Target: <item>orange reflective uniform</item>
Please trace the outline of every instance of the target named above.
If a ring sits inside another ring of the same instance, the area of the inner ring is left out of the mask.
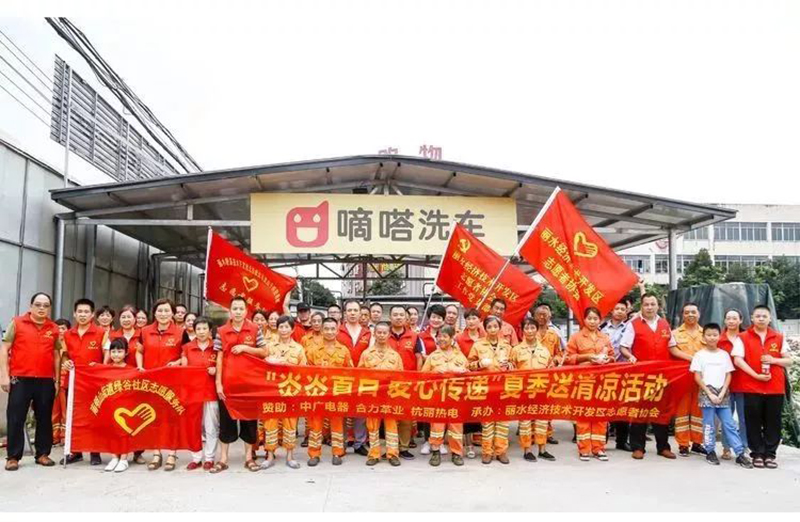
[[[426,359],[421,371],[426,372],[448,372],[465,373],[468,369],[468,363],[467,359],[457,346],[453,345],[450,349],[444,350],[437,348]],[[446,430],[450,450],[456,455],[463,456],[463,423],[431,423],[429,441],[432,450],[439,450],[444,438]]]
[[[510,323],[503,321],[501,327],[500,334],[505,340],[508,343],[512,346],[516,345],[519,342],[516,330]]]
[[[559,335],[553,328],[547,327],[542,334],[542,328],[537,328],[537,338],[540,344],[546,347],[550,352],[552,357],[561,351],[561,343]]]
[[[531,346],[527,341],[523,340],[521,343],[513,347],[509,357],[509,361],[514,364],[514,367],[521,370],[544,369],[551,365],[552,358],[549,349],[537,342]],[[544,420],[521,420],[519,423],[519,435],[520,445],[524,451],[527,451],[534,443],[539,446],[545,445],[547,441],[547,431],[548,423]]]
[[[383,348],[374,345],[362,353],[358,367],[371,369],[400,371],[404,369],[403,360],[400,354],[388,345]],[[366,421],[370,446],[368,458],[377,459],[381,458],[380,433],[381,417],[369,417]],[[396,419],[383,418],[386,444],[386,453],[388,457],[399,456],[398,424]]]
[[[300,342],[306,353],[319,347],[323,344],[323,337],[321,332],[315,332],[312,330],[304,336]],[[277,338],[272,342],[278,342],[278,338]]]
[[[592,365],[591,361],[578,361],[579,355],[605,355],[612,363],[615,359],[613,347],[609,336],[599,331],[592,332],[584,327],[570,338],[567,347],[567,353],[565,365]],[[578,421],[576,425],[576,437],[579,454],[586,455],[593,454],[605,453],[606,434],[608,426],[608,422]]]
[[[331,346],[325,344],[307,355],[307,363],[311,366],[334,367],[354,367],[350,349],[336,340]],[[310,421],[310,429],[308,449],[308,454],[310,458],[321,456],[323,417],[312,417]],[[344,432],[343,419],[339,417],[330,417],[332,451],[334,455],[341,456],[345,455],[344,442]]]
[[[271,418],[263,420],[264,434],[264,446],[266,451],[275,452],[278,446],[279,432],[280,423],[280,435],[282,447],[288,451],[294,449],[296,444],[297,426],[298,418]],[[268,358],[279,359],[282,363],[290,365],[307,365],[307,360],[303,346],[291,339],[288,343],[278,342],[267,346]]]
[[[504,340],[501,336],[494,345],[486,337],[474,343],[468,357],[469,369],[473,371],[483,371],[496,372],[502,370],[502,364],[510,361],[511,345]],[[508,448],[508,422],[484,422],[482,426],[482,456],[495,456],[505,454]],[[484,364],[487,360],[489,364]]]
[[[688,392],[683,396],[678,404],[675,415],[675,441],[681,447],[688,447],[691,443],[703,444],[703,430],[702,413],[699,407],[698,400],[699,387],[693,385]],[[684,323],[672,332],[678,349],[682,352],[692,356],[706,346],[701,327],[697,325],[694,329],[688,329]]]

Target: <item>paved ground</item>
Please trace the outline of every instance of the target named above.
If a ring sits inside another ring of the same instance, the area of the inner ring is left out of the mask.
[[[798,510],[800,486],[800,450],[786,447],[779,449],[779,470],[744,470],[725,460],[720,467],[709,466],[699,455],[670,462],[650,452],[642,462],[632,460],[630,454],[609,450],[610,462],[579,462],[569,423],[557,423],[557,436],[562,442],[551,448],[558,461],[529,463],[521,459],[518,446],[512,446],[510,465],[482,465],[479,460],[467,460],[465,466],[456,469],[446,458],[438,469],[431,468],[423,456],[392,469],[385,461],[374,468],[365,467],[363,457],[349,454],[340,468],[331,466],[327,446],[319,467],[290,470],[281,461],[271,470],[254,473],[242,469],[241,447],[237,447],[231,469],[219,475],[184,470],[189,455],[182,452],[176,472],[148,472],[144,466],[133,466],[123,474],[110,474],[84,464],[46,469],[34,466],[31,458],[25,458],[18,473],[0,472],[0,511],[438,511],[617,511]],[[61,458],[61,448],[52,457]]]

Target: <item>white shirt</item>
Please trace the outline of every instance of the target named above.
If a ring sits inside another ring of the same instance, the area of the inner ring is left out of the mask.
[[[745,351],[743,341],[742,343],[740,335],[736,340],[732,342],[731,357],[745,357]],[[781,348],[780,354],[783,358],[788,354],[788,348],[785,336],[784,335],[783,342]],[[756,332],[762,340],[762,346],[766,337],[766,331],[764,335],[759,334]]]
[[[626,325],[619,343],[620,347],[624,347],[630,349],[633,345],[635,337],[635,332],[633,324],[634,319],[631,319]],[[641,318],[650,328],[655,333],[660,317],[656,316],[653,320],[648,320],[641,316]],[[667,347],[673,347],[678,345],[671,331],[670,332],[670,339]]]
[[[713,351],[707,349],[703,349],[696,353],[693,358],[690,367],[690,371],[694,373],[701,373],[703,381],[706,385],[719,389],[723,387],[725,383],[726,375],[734,371],[730,355],[724,350],[718,348]]]

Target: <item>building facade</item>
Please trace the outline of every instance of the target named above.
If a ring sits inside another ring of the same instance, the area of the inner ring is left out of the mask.
[[[755,267],[777,257],[784,256],[795,262],[800,262],[800,205],[763,205],[747,204],[735,205],[727,204],[722,206],[739,211],[737,217],[733,220],[694,230],[679,237],[677,241],[678,277],[682,275],[683,269],[691,263],[697,253],[702,249],[707,249],[715,265],[728,268],[736,264]],[[668,284],[669,268],[668,246],[666,239],[628,249],[618,252],[628,265],[649,283]]]

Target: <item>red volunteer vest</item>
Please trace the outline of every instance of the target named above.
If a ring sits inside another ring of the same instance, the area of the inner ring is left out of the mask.
[[[37,325],[30,317],[30,313],[14,318],[14,339],[10,351],[9,374],[13,377],[25,377],[54,378],[54,356],[55,344],[59,336],[58,327],[52,320],[46,319],[42,325]]]
[[[774,330],[768,328],[764,343],[752,327],[740,335],[744,347],[745,355],[744,359],[753,370],[760,373],[762,369],[761,356],[767,354],[777,358],[780,354],[783,343],[783,335]],[[776,365],[770,365],[771,380],[767,382],[758,381],[741,371],[741,392],[774,395],[783,395],[785,391],[785,373],[783,367]]]
[[[368,327],[361,327],[361,330],[355,345],[345,323],[340,326],[339,332],[337,335],[337,341],[346,346],[350,351],[354,364],[357,365],[361,355],[370,345],[371,333]]]
[[[299,322],[300,321],[295,321],[295,323],[292,335],[292,339],[296,342],[301,344],[304,336],[308,333],[312,331],[312,326],[306,326]]]
[[[125,338],[128,342],[128,354],[126,357],[125,362],[127,366],[136,367],[136,363],[135,354],[139,348],[138,346],[141,342],[141,330],[135,328],[133,336],[129,339],[126,338],[122,329],[112,330],[109,336],[109,342],[119,338]]]
[[[66,346],[66,350],[69,357],[75,365],[88,365],[91,363],[102,364],[103,360],[103,343],[106,333],[104,329],[92,323],[81,337],[78,331],[78,326],[74,326],[64,334],[64,339]]]
[[[431,335],[429,326],[419,334],[419,338],[423,343],[426,356],[431,354],[437,347],[435,338]]]
[[[731,375],[730,392],[735,393],[742,393],[742,383],[741,383],[743,372],[734,365],[734,370]],[[718,343],[719,348],[725,351],[730,355],[734,344],[728,339],[727,334],[723,331],[720,336],[720,339]]]
[[[223,348],[223,353],[227,355],[231,348],[237,345],[246,345],[252,347],[256,347],[259,330],[258,326],[250,320],[245,319],[242,326],[241,330],[237,332],[233,327],[230,321],[218,329],[218,334],[222,342]]]
[[[158,331],[158,323],[154,323],[144,327],[141,331],[141,348],[143,352],[143,365],[145,369],[152,369],[166,366],[167,363],[178,360],[181,356],[182,337],[184,332],[183,328],[173,323],[171,323],[167,329],[162,332]]]
[[[637,317],[632,322],[635,334],[633,344],[631,351],[638,361],[645,361],[668,360],[671,358],[669,351],[669,343],[671,336],[671,330],[669,324],[663,318],[659,318],[655,332],[650,327],[641,317]]]
[[[413,371],[417,370],[415,347],[417,343],[417,334],[408,328],[404,328],[403,332],[399,337],[391,331],[388,341],[389,346],[399,353],[402,359],[404,370]]]
[[[187,365],[207,368],[216,366],[217,353],[214,349],[213,344],[213,340],[209,340],[208,345],[205,349],[200,349],[198,342],[196,339],[183,345],[182,349],[183,355],[187,360]],[[207,388],[208,393],[204,401],[216,401],[218,398],[215,391],[215,377],[209,374],[208,378],[210,382]]]

